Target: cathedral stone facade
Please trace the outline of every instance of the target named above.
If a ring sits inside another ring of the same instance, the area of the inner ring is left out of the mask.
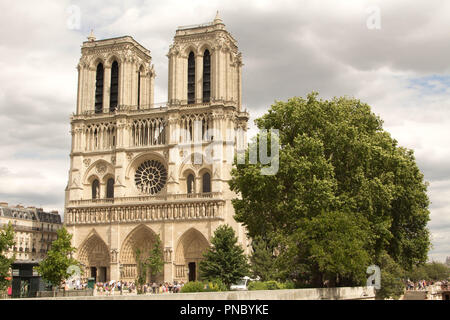
[[[144,252],[139,259],[145,259],[159,235],[162,244],[164,264],[163,272],[155,278],[148,277],[148,281],[193,281],[199,278],[198,268],[203,252],[209,248],[213,232],[219,225],[228,224],[233,227],[243,248],[249,250],[244,228],[233,219],[234,211],[231,200],[238,195],[230,191],[228,184],[233,157],[237,149],[245,146],[248,115],[242,108],[241,98],[242,60],[235,40],[217,15],[213,22],[178,28],[169,50],[168,103],[155,105],[153,92],[155,73],[149,51],[129,36],[98,40],[91,34],[83,44],[78,69],[78,89],[76,113],[71,117],[72,144],[70,157],[71,161],[65,204],[65,225],[73,237],[73,244],[77,249],[77,259],[84,265],[84,277],[94,277],[99,281],[119,280],[132,281],[136,279],[136,248]]]

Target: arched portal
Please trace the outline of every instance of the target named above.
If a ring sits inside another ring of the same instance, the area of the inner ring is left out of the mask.
[[[195,281],[199,279],[199,263],[203,258],[203,253],[209,249],[210,245],[206,238],[198,230],[191,228],[183,234],[179,241],[176,251],[175,275],[174,279],[180,281]]]
[[[110,265],[110,258],[108,246],[106,244],[96,233],[93,233],[85,240],[80,249],[78,253],[78,259],[84,268],[84,278],[92,277],[96,279],[96,282],[104,282],[109,281]]]
[[[137,268],[136,251],[139,250],[140,254],[139,258],[141,262],[148,258],[156,240],[157,236],[151,229],[143,225],[141,225],[132,230],[123,243],[120,253],[121,277],[122,281],[135,281],[137,277]],[[163,276],[162,274],[152,277],[149,272],[147,275],[147,282],[159,282],[163,280]]]

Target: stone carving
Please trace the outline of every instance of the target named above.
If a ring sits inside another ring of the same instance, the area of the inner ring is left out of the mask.
[[[84,159],[83,162],[87,168],[90,164],[91,162],[91,159],[87,158],[88,159]]]
[[[111,157],[111,162],[114,166],[116,163],[116,156],[114,155],[112,156]]]
[[[116,249],[112,249],[111,252],[110,257],[111,255],[111,262],[114,263],[118,262],[117,259],[118,254],[118,250]]]
[[[96,169],[97,173],[101,175],[102,175],[106,172],[107,168],[105,164],[103,163],[99,163],[98,165],[97,163]]]

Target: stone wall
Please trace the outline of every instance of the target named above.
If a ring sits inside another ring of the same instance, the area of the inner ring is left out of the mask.
[[[163,294],[131,295],[125,295],[78,297],[59,297],[39,298],[41,299],[72,300],[70,299],[83,300],[87,299],[104,300],[375,300],[375,292],[373,287],[342,287],[340,288],[324,288],[302,289],[276,290],[239,291],[218,292],[198,293],[181,293],[173,294],[169,293]]]

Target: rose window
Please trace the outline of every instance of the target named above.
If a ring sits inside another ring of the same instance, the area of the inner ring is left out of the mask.
[[[166,183],[167,179],[167,171],[163,164],[156,160],[147,160],[140,165],[137,170],[135,176],[135,182],[137,187],[141,192],[149,194],[155,194],[162,190]]]

